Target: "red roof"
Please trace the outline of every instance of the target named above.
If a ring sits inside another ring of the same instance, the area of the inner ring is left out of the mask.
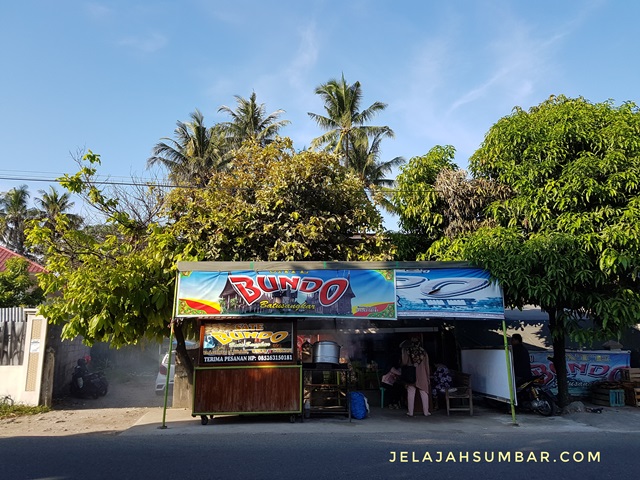
[[[4,247],[0,246],[0,271],[5,271],[5,263],[8,259],[15,258],[24,258],[29,263],[28,272],[32,274],[45,272],[47,270],[45,268],[38,264]]]

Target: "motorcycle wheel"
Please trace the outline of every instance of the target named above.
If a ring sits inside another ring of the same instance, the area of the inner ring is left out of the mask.
[[[540,396],[539,401],[541,402],[539,407],[533,410],[537,413],[544,416],[552,416],[556,413],[556,408],[555,403],[552,398],[551,398],[543,392],[539,392]]]
[[[106,386],[102,386],[99,391],[100,396],[104,396],[106,395],[108,391],[108,387]]]

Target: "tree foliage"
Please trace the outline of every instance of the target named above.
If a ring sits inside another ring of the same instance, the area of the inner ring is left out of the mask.
[[[232,159],[230,148],[226,138],[226,131],[219,126],[206,127],[202,113],[197,109],[190,114],[191,122],[177,122],[177,126],[174,132],[174,139],[164,137],[153,148],[152,155],[147,161],[147,166],[161,165],[167,169],[169,180],[178,184],[184,184],[198,186],[203,186],[208,183],[213,172],[226,169]]]
[[[436,178],[433,188],[442,206],[442,214],[443,236],[453,238],[462,234],[475,231],[485,226],[496,226],[496,222],[486,211],[488,207],[496,201],[510,198],[512,192],[506,185],[483,178],[468,178],[465,170],[442,169]]]
[[[392,249],[383,237],[381,217],[362,190],[359,180],[339,165],[336,157],[331,154],[307,151],[295,153],[289,139],[281,139],[263,147],[253,142],[239,151],[232,172],[216,172],[207,188],[177,188],[168,195],[164,220],[142,225],[120,205],[119,199],[110,197],[93,181],[101,158],[90,151],[84,158],[85,163],[77,174],[65,176],[62,183],[70,191],[85,195],[105,216],[111,228],[76,230],[58,216],[53,230],[43,224],[35,224],[29,235],[29,241],[45,247],[47,272],[39,277],[46,294],[52,294],[40,310],[51,322],[63,325],[63,336],[68,339],[81,335],[87,343],[105,341],[116,347],[136,343],[143,337],[157,339],[168,336],[175,284],[176,262],[180,260],[382,260],[391,258]],[[180,325],[175,335],[182,339],[176,352],[188,369],[190,365],[183,341],[188,332]]]
[[[29,262],[23,258],[18,257],[5,260],[4,271],[0,271],[0,308],[17,307],[37,307],[43,300],[43,292],[38,286],[36,279],[28,272]]]
[[[225,105],[221,106],[218,111],[223,112],[232,117],[230,121],[218,124],[224,134],[229,146],[233,148],[238,148],[245,142],[249,140],[257,143],[262,146],[265,146],[273,141],[276,137],[281,129],[291,122],[287,120],[279,120],[279,117],[285,112],[281,109],[275,111],[269,114],[266,114],[265,104],[258,104],[256,100],[256,95],[254,91],[248,100],[237,95],[235,97],[237,105],[235,110]]]
[[[514,193],[513,198],[494,204],[492,214],[505,227],[514,229],[521,234],[524,242],[537,236],[561,235],[573,239],[574,244],[590,262],[586,273],[581,262],[572,271],[567,269],[566,276],[581,278],[580,302],[597,323],[599,332],[607,336],[617,335],[620,327],[637,323],[640,315],[632,305],[640,305],[638,277],[640,254],[640,113],[634,104],[626,103],[618,107],[609,102],[593,104],[582,98],[572,99],[561,96],[553,97],[527,112],[517,109],[512,115],[501,120],[489,132],[482,146],[471,159],[471,168],[477,175],[493,179],[510,187]],[[551,308],[573,309],[574,305],[552,299],[535,303]],[[628,307],[612,298],[633,300]],[[575,282],[572,278],[563,282]]]
[[[68,192],[60,194],[54,187],[50,187],[49,191],[39,190],[40,197],[35,199],[35,203],[38,207],[37,212],[37,220],[43,222],[45,226],[50,228],[54,225],[56,217],[62,215],[66,215],[73,226],[79,227],[82,223],[82,218],[78,215],[67,212],[74,206],[74,202],[72,201]]]
[[[314,139],[311,144],[312,148],[323,147],[340,155],[343,163],[346,167],[350,167],[357,144],[362,144],[367,138],[380,139],[394,136],[393,130],[387,126],[372,126],[367,124],[374,116],[385,109],[387,105],[381,102],[375,102],[363,110],[360,110],[363,95],[360,81],[349,85],[342,74],[341,80],[331,79],[316,88],[315,93],[322,98],[326,115],[321,115],[309,112],[308,114],[326,133]]]
[[[528,111],[518,109],[495,124],[471,159],[470,166],[476,176],[506,185],[513,195],[490,206],[489,211],[499,225],[436,244],[430,252],[438,258],[469,260],[490,270],[502,283],[508,304],[518,307],[526,303],[539,305],[549,314],[560,394],[566,402],[565,335],[585,343],[596,338],[616,338],[622,329],[640,322],[640,293],[638,279],[640,259],[640,115],[635,104],[627,103],[617,107],[611,102],[593,104],[582,98],[571,99],[561,96],[551,98]],[[589,329],[582,321],[586,315],[593,324]]]
[[[278,139],[264,147],[252,142],[237,153],[232,174],[219,173],[205,190],[175,190],[170,199],[171,234],[183,242],[182,256],[200,260],[240,261],[257,260],[269,261],[318,260],[378,260],[390,258],[391,246],[383,240],[381,217],[365,194],[358,178],[340,166],[337,156],[323,152],[303,151],[295,154],[290,139]]]
[[[392,197],[394,209],[398,215],[398,221],[404,237],[401,242],[402,248],[398,249],[400,260],[416,260],[417,256],[426,251],[433,241],[442,235],[444,218],[442,211],[443,203],[433,188],[438,175],[443,169],[458,169],[454,162],[455,150],[452,146],[435,146],[427,154],[411,158],[407,164],[401,167],[400,173],[396,179],[396,187]]]
[[[0,195],[0,234],[2,242],[6,247],[21,255],[29,255],[25,243],[25,232],[27,223],[31,220],[35,218],[37,214],[35,209],[29,207],[28,200],[30,196],[27,185],[22,185]]]
[[[71,192],[84,195],[93,206],[103,213],[110,228],[92,228],[78,229],[63,216],[57,216],[53,224],[34,224],[28,235],[28,241],[44,249],[47,272],[39,276],[40,284],[48,298],[39,311],[52,323],[63,325],[62,337],[71,338],[81,335],[88,344],[100,341],[110,342],[115,347],[136,343],[143,338],[160,339],[167,336],[170,317],[175,267],[168,241],[157,223],[142,225],[119,204],[118,199],[108,197],[93,180],[101,158],[90,150],[84,157],[85,163],[78,173],[61,178],[61,184]]]

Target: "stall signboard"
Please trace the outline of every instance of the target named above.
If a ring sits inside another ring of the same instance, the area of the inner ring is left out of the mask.
[[[212,322],[203,324],[202,351],[204,364],[219,364],[277,362],[290,362],[294,360],[294,349],[293,326],[292,322],[246,323],[224,323]]]
[[[480,319],[504,319],[504,304],[502,291],[498,283],[491,281],[489,271],[475,268],[435,268],[428,269],[396,270],[397,308],[399,317],[432,317]]]
[[[252,270],[228,272],[194,271],[180,272],[178,279],[178,292],[176,306],[176,317],[228,317],[232,316],[287,317],[375,318],[389,320],[396,320],[395,285],[394,270],[376,270],[355,269],[351,270],[269,271],[256,271]]]
[[[598,382],[616,382],[622,380],[622,370],[630,366],[630,351],[611,351],[566,351],[567,374],[569,393],[576,396],[589,396],[592,385]],[[551,389],[557,391],[557,387],[555,367],[549,357],[554,354],[550,351],[536,351],[530,352],[531,366],[533,375],[543,375],[545,384]]]

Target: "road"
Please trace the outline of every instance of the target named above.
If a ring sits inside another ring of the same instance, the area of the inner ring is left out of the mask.
[[[430,431],[421,433],[335,433],[327,434],[269,433],[213,435],[204,430],[202,434],[149,436],[125,435],[77,435],[62,437],[17,437],[0,439],[0,478],[16,480],[29,479],[178,479],[297,479],[348,479],[352,480],[438,478],[458,480],[464,478],[503,479],[509,478],[616,479],[634,477],[640,469],[640,433],[544,433],[527,434],[520,432],[474,434]]]

